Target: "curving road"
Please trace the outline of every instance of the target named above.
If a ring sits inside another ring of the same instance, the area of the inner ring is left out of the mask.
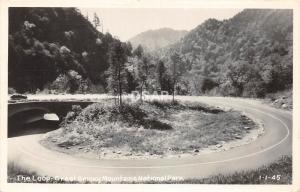
[[[178,176],[186,178],[199,178],[221,173],[225,174],[243,170],[253,169],[270,163],[278,159],[283,155],[292,155],[292,112],[275,109],[263,104],[257,100],[235,98],[213,97],[201,97],[185,96],[179,97],[181,100],[198,101],[216,106],[233,108],[244,112],[248,114],[252,117],[261,121],[265,127],[265,133],[252,143],[231,149],[226,151],[181,158],[140,160],[96,160],[79,158],[46,149],[37,142],[44,134],[38,134],[15,137],[8,139],[8,155],[9,161],[17,161],[29,169],[34,170],[41,175],[74,177],[79,176],[95,177],[104,176],[114,177],[121,176],[127,177],[140,176]]]

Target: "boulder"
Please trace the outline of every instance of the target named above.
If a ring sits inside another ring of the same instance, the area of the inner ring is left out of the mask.
[[[59,117],[54,113],[47,113],[43,115],[43,119],[49,121],[59,121]]]
[[[280,106],[285,109],[287,108],[287,103],[286,105],[285,103]]]
[[[234,134],[234,137],[237,139],[241,139],[242,137],[240,135],[236,134]]]

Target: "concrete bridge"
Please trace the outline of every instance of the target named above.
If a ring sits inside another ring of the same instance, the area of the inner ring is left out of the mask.
[[[49,101],[31,101],[33,102],[28,102],[8,103],[8,136],[14,135],[29,124],[45,121],[47,121],[44,115],[50,113],[56,114],[60,120],[55,124],[58,125],[68,112],[72,109],[72,105],[79,105],[83,108],[90,104],[95,103],[90,101],[65,101],[61,102],[57,101],[53,102]],[[50,123],[52,122],[47,122]]]

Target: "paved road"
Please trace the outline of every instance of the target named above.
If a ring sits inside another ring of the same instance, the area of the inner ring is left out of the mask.
[[[215,97],[197,97],[188,96],[179,98],[183,100],[198,101],[217,106],[230,107],[244,112],[261,121],[265,127],[265,134],[253,142],[249,144],[225,151],[207,154],[191,157],[164,159],[136,160],[93,160],[74,157],[61,153],[49,150],[38,144],[38,141],[44,134],[38,134],[15,137],[8,139],[8,155],[9,161],[17,161],[30,169],[37,171],[40,175],[57,176],[91,176],[95,177],[102,176],[131,176],[178,176],[186,178],[196,177],[200,178],[220,173],[226,174],[236,171],[252,169],[268,164],[278,159],[283,155],[292,155],[292,113],[287,111],[278,110],[262,104],[260,101],[247,99]]]

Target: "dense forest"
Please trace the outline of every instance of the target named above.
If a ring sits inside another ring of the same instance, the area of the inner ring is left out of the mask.
[[[72,93],[89,91],[100,92],[104,92],[106,85],[106,78],[104,74],[109,67],[107,54],[111,43],[118,40],[113,38],[111,34],[102,34],[96,29],[97,25],[93,25],[76,8],[10,8],[9,11],[9,75],[9,87],[14,89],[19,92],[29,92],[33,93],[39,90],[51,90],[64,91]]]
[[[120,91],[129,93],[135,90],[152,92],[161,90],[183,95],[218,95],[229,96],[262,97],[266,94],[292,88],[293,54],[293,18],[292,10],[263,10],[259,9],[245,10],[228,20],[220,21],[213,19],[209,19],[184,35],[179,41],[167,47],[148,52],[143,46],[132,47],[130,42],[122,42],[108,33],[104,34],[97,30],[99,23],[96,14],[92,23],[75,8],[9,8],[9,88],[18,92],[35,93],[41,91],[75,93],[98,93],[111,92],[116,94]]]
[[[221,95],[243,96],[252,97],[262,97],[266,94],[292,88],[293,77],[293,50],[292,46],[293,42],[293,15],[291,10],[255,10],[251,9],[242,11],[231,19],[220,21],[213,19],[209,19],[188,33],[182,40],[166,49],[158,51],[157,55],[163,59],[167,64],[172,65],[171,56],[175,54],[179,55],[179,62],[182,66],[181,77],[177,89],[183,94],[189,94],[198,95],[202,94]]]

